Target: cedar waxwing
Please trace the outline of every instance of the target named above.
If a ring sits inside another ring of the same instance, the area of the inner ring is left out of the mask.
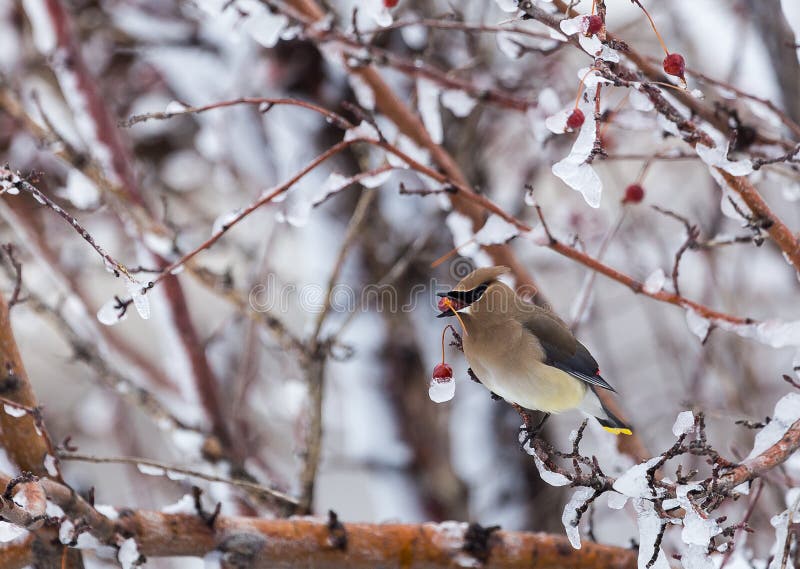
[[[444,298],[440,303],[441,317],[453,316],[457,312],[464,327],[463,350],[470,367],[485,387],[498,396],[525,409],[542,411],[546,414],[538,426],[551,414],[573,409],[578,409],[597,419],[604,429],[614,434],[631,434],[630,428],[605,408],[595,392],[597,388],[615,390],[601,377],[598,365],[585,346],[575,338],[565,323],[552,312],[524,301],[508,286],[496,279],[510,270],[506,267],[489,267],[476,269],[459,282],[453,290],[438,295]]]

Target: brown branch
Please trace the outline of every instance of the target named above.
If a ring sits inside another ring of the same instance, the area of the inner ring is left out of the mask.
[[[32,548],[33,546],[33,537],[28,537],[22,540],[10,542],[0,545],[0,565],[5,569],[24,569],[32,564],[34,560]]]
[[[166,514],[162,512],[124,509],[116,521],[105,517],[67,487],[49,480],[40,480],[48,499],[62,507],[69,519],[84,519],[91,534],[104,544],[116,546],[121,535],[133,537],[140,553],[148,557],[203,556],[215,550],[249,568],[296,567],[370,569],[380,567],[404,569],[450,567],[475,560],[469,552],[474,551],[467,535],[467,524],[352,524],[338,522],[335,536],[328,520],[309,518],[278,520],[217,516],[212,526],[198,514]],[[636,565],[636,551],[586,542],[580,550],[573,550],[564,537],[535,533],[497,531],[492,533],[482,568],[530,568],[532,558],[541,569],[633,569]],[[8,478],[0,474],[0,484],[9,482]]]
[[[29,472],[42,477],[51,476],[58,481],[62,481],[58,463],[40,414],[37,401],[19,353],[10,322],[9,311],[4,295],[0,294],[0,367],[0,395],[8,402],[32,410],[19,417],[10,415],[6,408],[7,402],[0,411],[1,442],[10,457],[22,471]],[[45,528],[36,534],[35,540],[37,551],[35,558],[37,564],[41,563],[43,567],[49,567],[62,560],[62,547],[53,545],[53,533]],[[80,551],[73,551],[65,558],[63,567],[79,569],[83,566]],[[50,473],[48,466],[55,471]]]

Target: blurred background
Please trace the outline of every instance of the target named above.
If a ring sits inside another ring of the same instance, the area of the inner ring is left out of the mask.
[[[358,146],[325,162],[289,189],[285,200],[258,208],[166,282],[148,292],[151,316],[143,320],[133,309],[113,327],[100,323],[98,311],[129,290],[67,222],[27,195],[0,197],[1,235],[22,265],[23,302],[12,309],[15,334],[54,440],[68,436],[83,454],[145,458],[231,475],[242,471],[295,495],[302,492],[309,429],[314,430],[315,404],[322,404],[322,443],[312,511],[335,510],[344,521],[420,521],[454,519],[525,530],[563,532],[560,513],[569,491],[545,485],[517,440],[518,414],[467,377],[464,354],[446,347],[458,381],[454,400],[436,405],[426,395],[430,373],[440,358],[442,321],[435,319],[435,292],[453,285],[473,267],[490,263],[486,254],[469,245],[434,269],[430,263],[473,236],[445,195],[406,195],[397,190],[433,187],[408,169],[339,191],[319,205],[313,205],[337,179],[377,165],[378,149]],[[63,0],[61,20],[40,1],[0,4],[0,161],[24,173],[35,172],[38,188],[77,219],[106,251],[130,268],[174,261],[203,243],[231,217],[342,139],[342,131],[314,111],[291,106],[240,105],[118,127],[116,123],[138,114],[176,111],[242,97],[285,97],[309,101],[358,121],[373,114],[374,92],[343,64],[337,44],[309,37],[276,3],[207,1]],[[700,244],[681,256],[680,295],[731,315],[789,322],[800,319],[798,276],[775,245],[722,212],[720,190],[705,164],[655,114],[626,100],[626,89],[603,90],[603,156],[592,162],[604,185],[600,208],[593,208],[552,173],[551,166],[569,153],[575,135],[555,135],[543,127],[546,117],[575,103],[579,71],[592,63],[586,53],[551,38],[540,22],[519,19],[512,2],[402,0],[390,10],[377,0],[327,2],[328,22],[366,45],[361,56],[374,63],[400,100],[421,111],[429,133],[441,120],[442,140],[471,186],[529,225],[539,224],[535,209],[525,197],[529,184],[554,236],[642,282],[672,290],[674,257],[688,235],[683,222],[653,208],[667,208],[697,228]],[[715,447],[731,459],[748,455],[754,434],[736,420],[762,420],[791,387],[780,378],[800,367],[797,335],[771,345],[717,328],[701,343],[680,307],[654,301],[520,236],[508,244],[545,299],[595,355],[649,456],[673,444],[672,424],[681,410],[703,411]],[[645,2],[668,46],[686,57],[689,88],[701,91],[704,103],[738,124],[752,124],[776,140],[797,140],[765,102],[800,122],[800,76],[795,45],[800,31],[800,5],[790,0],[674,0],[667,3]],[[152,508],[175,504],[188,492],[189,482],[145,475],[131,465],[66,462],[64,475],[78,488],[96,487],[97,503]],[[800,173],[796,162],[762,167],[750,177],[766,201],[791,229],[800,226]],[[658,64],[664,55],[641,9],[626,0],[607,0],[607,29]],[[757,530],[747,543],[763,559],[774,542],[768,519],[785,508],[784,491],[794,480],[791,464],[782,483],[767,487],[749,523]],[[637,536],[634,514],[606,509],[602,496],[592,516],[597,541],[627,546]],[[599,457],[608,474],[620,473],[634,462],[616,449],[617,440],[590,423],[583,450]],[[223,502],[223,512],[271,514],[221,483],[202,484],[211,500]],[[571,412],[550,419],[545,436],[560,448],[584,418]],[[543,37],[488,30],[443,29],[417,22],[422,19],[526,29]],[[316,338],[331,342],[324,369],[315,371],[297,347]],[[130,385],[147,390],[177,423],[130,399]],[[97,111],[69,54],[79,54],[105,110]],[[492,88],[507,94],[527,108],[476,100],[474,93]],[[776,156],[779,145],[742,146],[736,158]],[[397,141],[397,125],[378,112],[374,118],[387,140]],[[473,85],[472,93],[450,87],[442,97],[438,76]],[[375,303],[364,288],[386,285],[392,302]],[[645,188],[641,203],[622,203],[632,182]],[[112,189],[86,175],[94,168],[111,173]],[[148,567],[192,567],[199,562],[153,560]],[[418,69],[435,68],[433,95]],[[338,284],[330,309],[322,312],[330,284]],[[111,117],[105,135],[97,122],[98,111]],[[4,294],[13,290],[13,272],[5,272]],[[133,274],[144,283],[154,277],[146,271]],[[126,167],[113,162],[119,154],[130,157]]]

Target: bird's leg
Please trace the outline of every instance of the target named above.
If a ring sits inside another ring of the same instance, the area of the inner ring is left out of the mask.
[[[520,431],[525,433],[524,437],[521,441],[521,445],[524,447],[527,443],[535,439],[539,434],[544,424],[551,414],[545,412],[540,421],[536,425],[532,427],[531,414],[527,410],[512,402],[512,405],[520,415],[523,421],[523,425],[520,427]]]

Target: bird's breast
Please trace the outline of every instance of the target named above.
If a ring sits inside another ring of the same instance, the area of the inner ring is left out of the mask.
[[[464,352],[469,365],[485,387],[507,401],[515,403],[525,408],[553,413],[557,413],[578,407],[583,399],[586,391],[586,386],[583,382],[556,368],[542,363],[543,355],[541,347],[534,336],[486,330],[484,334],[471,334],[464,339]]]

